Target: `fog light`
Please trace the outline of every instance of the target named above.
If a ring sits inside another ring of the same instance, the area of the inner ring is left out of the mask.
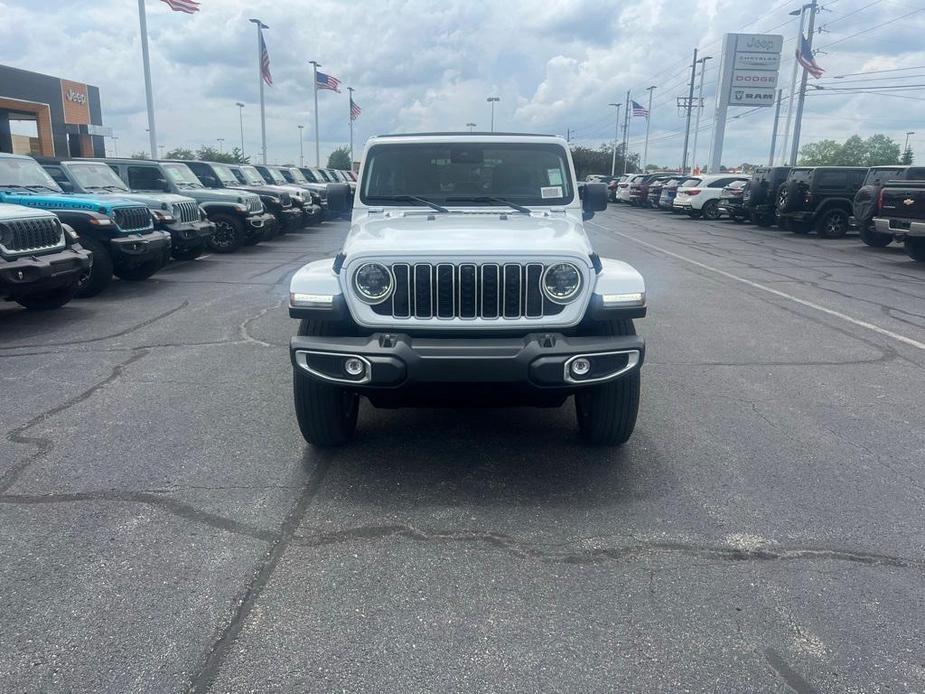
[[[365,370],[365,365],[360,359],[354,358],[348,358],[344,363],[344,369],[347,374],[353,377],[361,376]]]
[[[571,364],[571,370],[574,375],[580,377],[588,374],[591,369],[591,364],[589,360],[585,358],[577,358]]]

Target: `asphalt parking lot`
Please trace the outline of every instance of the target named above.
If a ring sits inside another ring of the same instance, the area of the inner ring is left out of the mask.
[[[361,410],[358,437],[345,449],[321,453],[303,444],[293,414],[287,343],[296,326],[284,310],[289,276],[304,262],[336,253],[347,224],[331,223],[228,255],[175,264],[144,284],[116,282],[111,291],[46,315],[0,307],[0,395],[4,433],[0,448],[0,691],[681,691],[912,692],[925,690],[925,269],[896,248],[868,249],[854,236],[834,241],[614,206],[587,225],[599,254],[629,260],[647,279],[651,312],[637,327],[648,343],[639,421],[634,437],[621,449],[590,448],[579,444],[571,402],[559,410]]]

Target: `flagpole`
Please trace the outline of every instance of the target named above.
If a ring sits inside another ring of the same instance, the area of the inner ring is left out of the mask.
[[[263,45],[262,42],[262,28],[270,28],[265,25],[258,19],[250,19],[249,21],[256,24],[257,30],[257,40],[258,72],[261,130],[262,164],[267,165],[267,159],[266,128],[265,113],[264,84],[262,62]]]
[[[150,151],[152,160],[157,158],[158,154],[153,97],[153,92],[151,75],[146,21],[145,0],[138,0],[141,41],[147,107],[147,111]]]
[[[653,92],[657,87],[653,85],[647,88],[648,93],[649,91],[648,108],[646,118],[646,130],[644,150],[642,165],[642,172],[646,173],[648,147],[650,130],[651,112],[652,108]]]
[[[346,87],[349,95],[348,111],[350,134],[350,141],[349,145],[350,157],[350,169],[352,172],[353,158],[353,100],[352,96],[354,89],[351,87]]]
[[[623,142],[624,172],[622,173],[626,174],[628,169],[628,133],[629,115],[632,109],[630,98],[631,93],[629,89],[626,94],[625,102],[624,115]]]
[[[615,121],[615,129],[613,143],[611,174],[613,178],[615,175],[616,157],[617,151],[617,142],[619,135],[620,111],[621,104],[610,103],[609,106],[614,106],[616,110]]]
[[[319,132],[318,108],[317,68],[321,66],[321,64],[313,60],[309,62],[313,65],[313,79],[314,101],[315,140],[316,162],[316,167],[320,167],[320,155]]]
[[[783,134],[783,140],[781,150],[781,163],[785,164],[788,156],[787,149],[790,134],[798,72],[799,62],[794,56],[794,60],[789,91],[789,98],[785,123]],[[798,49],[803,35],[805,19],[805,11],[811,6],[805,3],[798,12],[800,19],[798,31],[797,43]]]
[[[790,166],[792,167],[796,165],[798,155],[804,105],[808,75],[808,72],[804,66],[802,75],[799,96],[792,137],[790,160]],[[812,48],[815,18],[817,7],[816,0],[812,0],[810,10],[810,16],[808,26],[807,49],[810,53],[809,57],[812,58]],[[798,46],[797,50],[800,51],[802,47]]]

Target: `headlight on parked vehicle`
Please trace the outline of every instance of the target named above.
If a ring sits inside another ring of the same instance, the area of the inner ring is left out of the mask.
[[[66,224],[62,224],[63,228],[66,235],[71,242],[79,242],[79,237],[72,227]]]
[[[375,304],[383,302],[390,296],[394,284],[392,275],[388,268],[378,263],[367,263],[360,266],[354,273],[354,285],[361,299],[366,303]]]
[[[568,303],[576,298],[581,287],[581,274],[577,267],[570,263],[557,263],[548,267],[542,277],[542,287],[545,294],[552,302],[561,304]]]
[[[240,213],[246,213],[249,209],[247,205],[238,203],[233,206],[236,211]]]

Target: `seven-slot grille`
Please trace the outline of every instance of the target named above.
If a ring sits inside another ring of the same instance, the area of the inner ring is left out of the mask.
[[[7,221],[0,223],[0,241],[6,250],[17,253],[28,251],[37,251],[64,245],[63,230],[55,218],[35,218],[29,219]]]
[[[258,212],[262,212],[262,204],[258,196],[249,196],[245,199],[248,206],[249,212],[253,213]]]
[[[281,192],[280,195],[280,199],[281,207],[286,208],[291,207],[292,203],[291,197],[288,192]]]
[[[396,284],[389,300],[371,307],[375,313],[396,318],[487,319],[539,318],[560,313],[564,307],[547,299],[541,289],[542,276],[546,266],[541,263],[463,263],[395,263],[390,266]]]
[[[144,231],[153,228],[153,225],[151,213],[147,207],[131,207],[129,208],[118,208],[114,210],[113,217],[117,225],[124,231]]]
[[[187,202],[182,202],[175,204],[174,209],[178,220],[185,223],[198,221],[200,219],[199,214],[198,203],[192,201]]]

